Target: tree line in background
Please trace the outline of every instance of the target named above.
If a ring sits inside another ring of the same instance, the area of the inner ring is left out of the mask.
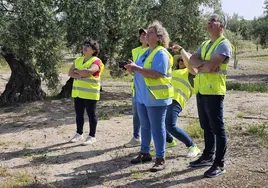
[[[8,64],[11,70],[11,76],[4,91],[0,97],[0,106],[13,104],[18,102],[22,102],[40,100],[45,97],[45,93],[41,87],[41,81],[45,82],[48,89],[51,91],[57,90],[59,83],[59,78],[58,69],[64,58],[64,52],[69,51],[76,53],[81,53],[81,43],[87,37],[91,37],[99,41],[101,48],[101,58],[109,68],[112,76],[118,76],[117,63],[121,60],[125,60],[129,58],[131,50],[138,45],[137,36],[137,32],[138,28],[145,27],[151,22],[156,19],[162,22],[167,29],[173,42],[182,45],[186,49],[193,51],[207,36],[205,30],[205,25],[208,15],[204,14],[200,7],[205,6],[211,8],[221,15],[221,1],[215,0],[100,0],[0,0],[0,55]],[[268,43],[267,33],[268,29],[268,2],[265,0],[265,9],[264,16],[251,21],[245,20],[238,15],[228,16],[227,30],[226,35],[234,45],[239,45],[239,40],[251,40],[265,49]],[[69,79],[59,94],[60,97],[68,97],[71,91],[72,79]]]

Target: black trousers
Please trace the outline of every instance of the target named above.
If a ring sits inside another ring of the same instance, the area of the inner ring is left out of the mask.
[[[200,124],[202,128],[204,130],[205,150],[204,148],[203,154],[205,158],[209,159],[213,158],[214,153],[216,148],[216,156],[214,162],[216,164],[219,166],[223,167],[224,165],[224,158],[227,146],[227,138],[225,130],[225,128],[223,120],[223,104],[224,96],[220,95],[205,95],[197,94],[197,104]]]
[[[89,136],[95,137],[96,130],[98,118],[97,120],[96,109],[97,100],[83,99],[76,97],[78,98],[74,98],[74,103],[76,115],[76,119],[77,131],[78,134],[83,134],[84,118],[84,113],[85,109],[86,109],[89,120],[89,127],[90,129]]]

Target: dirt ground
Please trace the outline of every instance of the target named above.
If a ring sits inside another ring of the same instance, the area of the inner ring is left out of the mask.
[[[250,134],[246,131],[252,126],[264,124],[268,125],[268,93],[251,93],[236,91],[228,91],[225,100],[225,120],[228,136],[228,149],[226,157],[226,174],[213,179],[203,178],[203,173],[207,168],[188,168],[188,164],[192,159],[185,158],[186,148],[178,141],[176,147],[167,149],[167,168],[161,172],[153,173],[147,171],[154,163],[131,165],[130,160],[139,151],[139,147],[133,148],[126,148],[122,146],[132,138],[132,123],[131,106],[130,83],[115,81],[104,81],[102,98],[98,105],[99,122],[96,135],[97,141],[94,145],[84,146],[79,143],[72,144],[68,142],[75,133],[75,118],[72,99],[56,100],[49,100],[19,105],[0,109],[0,187],[9,187],[18,185],[14,187],[66,187],[70,188],[91,187],[200,187],[256,187],[268,187],[268,149],[263,144],[259,137]],[[268,82],[268,62],[261,62],[241,61],[236,71],[230,66],[228,79],[237,82]],[[178,121],[178,126],[183,127],[198,121],[195,97],[192,97]],[[8,74],[1,74],[0,91],[4,89]],[[199,139],[193,139],[199,148],[203,149],[203,141]],[[88,133],[88,124],[85,124],[84,131],[86,136]],[[63,81],[68,78],[64,75]]]

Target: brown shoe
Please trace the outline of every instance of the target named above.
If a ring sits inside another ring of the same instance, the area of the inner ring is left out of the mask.
[[[152,157],[151,157],[150,153],[139,153],[139,155],[135,158],[131,160],[131,163],[134,164],[143,163],[147,162],[152,161]]]
[[[155,164],[153,166],[150,170],[152,172],[156,172],[164,169],[166,165],[165,164],[165,158],[156,158]]]

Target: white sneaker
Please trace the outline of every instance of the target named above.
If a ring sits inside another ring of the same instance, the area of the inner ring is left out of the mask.
[[[88,136],[84,143],[83,144],[83,145],[87,145],[92,144],[96,142],[96,138],[91,136]]]
[[[70,140],[70,142],[74,143],[79,141],[83,139],[83,135],[81,135],[77,133],[76,133],[74,137]]]
[[[141,145],[141,143],[140,139],[136,139],[133,137],[129,142],[124,145],[124,147],[128,147],[127,148],[139,146]]]
[[[186,157],[191,158],[195,157],[200,153],[200,149],[195,145],[193,146],[188,147],[188,151]]]

